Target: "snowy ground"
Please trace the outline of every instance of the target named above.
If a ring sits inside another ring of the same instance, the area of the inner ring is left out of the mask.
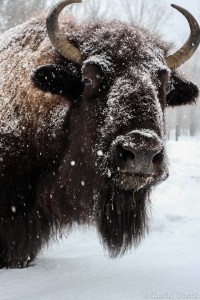
[[[168,142],[168,150],[171,166],[170,165],[171,175],[169,179],[157,188],[152,197],[152,213],[151,232],[138,249],[120,259],[114,260],[109,259],[103,252],[102,248],[98,241],[95,231],[87,230],[73,232],[68,239],[64,240],[58,245],[54,245],[37,260],[32,267],[20,270],[0,270],[0,300],[30,300],[34,299],[41,300],[52,300],[56,299],[63,300],[119,300],[162,299],[200,299],[200,176],[200,140],[185,139],[178,142],[172,141]]]

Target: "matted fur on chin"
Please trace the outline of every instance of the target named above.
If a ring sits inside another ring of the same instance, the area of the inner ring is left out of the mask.
[[[148,230],[148,213],[150,202],[149,196],[150,192],[150,188],[146,187],[136,192],[129,190],[125,190],[121,189],[114,183],[109,184],[104,182],[101,189],[96,208],[97,225],[100,238],[105,249],[109,251],[109,256],[112,258],[123,255],[129,249],[133,246],[137,246]]]

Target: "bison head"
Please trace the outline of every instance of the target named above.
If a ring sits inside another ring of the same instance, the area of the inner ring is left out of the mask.
[[[45,191],[45,195],[56,205],[60,208],[60,223],[96,223],[102,242],[113,257],[123,254],[130,246],[138,244],[147,228],[147,211],[146,207],[152,187],[168,177],[167,161],[164,144],[165,138],[164,113],[166,106],[172,106],[193,103],[198,95],[198,89],[194,84],[185,80],[178,75],[175,70],[192,56],[199,43],[200,36],[198,24],[190,14],[182,8],[173,6],[187,18],[191,28],[191,34],[184,46],[173,55],[168,56],[168,46],[146,30],[120,22],[91,22],[80,25],[68,37],[60,32],[58,24],[58,16],[63,7],[70,3],[79,1],[63,1],[52,10],[47,19],[47,31],[51,42],[58,52],[56,64],[44,65],[35,69],[32,75],[32,79],[39,88],[45,91],[65,96],[71,105],[69,121],[66,127],[66,135],[67,145],[53,178],[50,192]]]

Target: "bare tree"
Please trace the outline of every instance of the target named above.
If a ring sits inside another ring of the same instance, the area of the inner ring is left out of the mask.
[[[45,6],[46,1],[44,0],[37,1],[33,0],[26,1],[24,0],[16,0],[18,1],[12,0],[3,0],[0,4],[1,17],[0,22],[0,30],[1,32],[12,27],[21,23],[28,19],[29,17],[38,11],[38,12],[42,10]]]
[[[1,16],[0,21],[0,32],[1,32],[23,22],[31,16],[41,12],[42,10],[46,10],[59,1],[57,0],[47,0],[49,1],[43,0],[38,1],[36,0],[28,0],[30,1],[22,0],[1,0],[0,5]],[[111,2],[105,2],[103,6],[101,0],[83,0],[82,4],[77,4],[71,5],[66,8],[65,12],[72,14],[79,19],[92,19],[99,18],[103,19],[107,17],[112,15],[111,9],[112,5]]]
[[[112,5],[111,1],[106,1],[102,4],[102,0],[83,0],[80,4],[76,4],[69,6],[65,9],[65,12],[73,15],[78,19],[86,19],[84,20],[91,19],[97,19],[95,18],[104,19],[108,17],[108,16],[112,17]],[[49,0],[48,3],[49,8],[52,5],[57,3],[59,1],[55,0]]]
[[[128,22],[142,26],[149,29],[154,32],[160,33],[164,25],[168,19],[169,17],[168,13],[166,13],[166,9],[164,4],[159,1],[155,0],[148,1],[142,0],[124,0],[122,4],[121,3],[122,10]]]

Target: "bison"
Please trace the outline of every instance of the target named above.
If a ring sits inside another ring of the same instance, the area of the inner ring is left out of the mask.
[[[190,26],[191,33],[183,48],[169,56],[170,46],[145,29],[118,21],[105,22],[101,21],[78,22],[69,16],[62,16],[58,25],[58,17],[63,8],[69,4],[81,2],[80,0],[65,0],[60,2],[52,9],[47,18],[42,15],[31,19],[25,23],[6,32],[0,38],[0,203],[0,268],[15,268],[26,267],[37,255],[41,249],[51,238],[61,234],[63,229],[69,230],[78,224],[82,225],[87,224],[96,226],[101,242],[111,257],[122,255],[130,248],[138,245],[148,229],[148,209],[150,193],[155,186],[168,177],[168,163],[165,151],[165,133],[164,116],[166,107],[194,103],[198,95],[197,86],[181,77],[176,70],[192,56],[200,43],[200,32],[198,24],[192,15],[184,9],[175,5],[171,5],[184,15]]]

